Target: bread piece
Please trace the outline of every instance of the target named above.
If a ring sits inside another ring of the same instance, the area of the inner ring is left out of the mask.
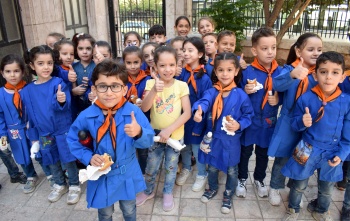
[[[135,97],[135,95],[131,95],[130,100],[133,104],[136,104],[138,98],[137,94]]]
[[[110,155],[106,153],[103,153],[105,154],[101,156],[104,158],[104,163],[103,163],[101,168],[98,170],[103,171],[112,165],[113,163],[112,159]]]
[[[231,115],[227,115],[226,117],[225,115],[226,121],[228,121],[229,122],[234,120]]]
[[[256,78],[252,80],[248,79],[247,80],[248,84],[255,84],[253,85],[257,86],[257,82]]]

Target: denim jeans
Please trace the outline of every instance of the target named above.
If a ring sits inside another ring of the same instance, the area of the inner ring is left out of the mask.
[[[61,166],[61,162],[59,161],[55,164],[49,165],[50,169],[52,173],[53,178],[56,184],[62,186],[67,184],[64,175],[64,173]],[[79,185],[78,169],[76,165],[75,161],[74,161],[64,164],[65,168],[66,167],[68,174],[68,178],[69,186],[75,185]]]
[[[28,165],[24,165],[24,164],[22,165],[21,163],[21,166],[24,172],[27,177],[33,177],[37,176],[37,174],[34,167],[32,162]]]
[[[119,203],[120,208],[123,214],[123,217],[125,221],[136,221],[136,200],[120,200]],[[98,215],[99,221],[112,221],[112,216],[114,212],[114,204],[110,206],[102,209],[98,209]]]
[[[8,172],[8,173],[12,178],[17,176],[19,172],[19,169],[12,156],[12,152],[8,149],[3,151],[0,150],[0,157],[7,168]]]
[[[145,174],[145,170],[147,165],[148,151],[148,149],[144,149],[138,148],[135,150],[137,150],[138,160],[142,173],[143,174]]]
[[[343,165],[343,170],[346,170],[347,171],[346,175],[347,173],[347,180],[346,189],[344,194],[343,209],[348,210],[350,209],[350,176],[349,165],[349,161],[345,161]],[[345,164],[347,168],[344,168],[344,166]]]
[[[198,159],[198,153],[200,146],[200,144],[186,144],[186,147],[181,150],[182,160],[183,168],[185,168],[191,171],[191,163],[192,151],[193,153],[194,158],[195,156],[197,168],[198,170],[198,174],[196,175],[203,176],[207,176],[206,165],[199,162]]]
[[[46,165],[46,166],[42,164],[42,158],[35,158],[36,161],[41,165],[42,169],[46,176],[48,176],[52,175],[51,172],[50,167]]]
[[[175,150],[169,146],[165,143],[161,143],[155,142],[149,150],[146,169],[145,178],[147,189],[146,187],[145,193],[149,195],[153,192],[155,185],[155,180],[162,162],[163,158],[165,154],[165,162],[164,160],[165,168],[165,179],[163,193],[170,194],[172,193],[175,182],[177,172],[178,164],[178,160],[180,151]]]
[[[285,180],[286,178],[281,172],[282,169],[289,159],[289,157],[275,157],[274,163],[272,168],[270,184],[270,187],[274,189],[283,189],[285,186]],[[289,185],[288,186],[289,188]]]
[[[268,148],[263,148],[259,146],[255,145],[256,163],[254,173],[254,178],[255,180],[263,182],[266,176],[266,171],[268,163],[268,157],[267,152]],[[249,158],[251,157],[254,147],[254,145],[250,145],[248,146],[242,146],[241,149],[241,153],[240,162],[238,165],[238,178],[241,179],[247,179],[248,177],[248,168]]]
[[[317,206],[315,209],[316,212],[321,213],[327,212],[329,207],[333,190],[334,182],[331,182],[318,180],[318,187]],[[304,180],[293,180],[291,183],[289,198],[288,208],[293,208],[297,214],[300,210],[300,204],[302,197],[303,192],[304,192],[308,185],[308,182],[309,178],[308,178]]]
[[[238,167],[237,165],[228,168],[227,177],[225,186],[225,190],[229,191],[230,193],[230,197],[232,197],[236,189],[238,182]],[[208,179],[209,189],[212,190],[218,190],[218,180],[219,170],[216,168],[210,165],[209,164],[208,171]]]

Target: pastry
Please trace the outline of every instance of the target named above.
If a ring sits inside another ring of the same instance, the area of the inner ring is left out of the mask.
[[[105,154],[101,156],[104,158],[104,162],[99,170],[102,171],[106,170],[106,169],[112,165],[113,163],[112,159],[110,155],[106,153],[103,153]]]
[[[256,78],[252,80],[248,79],[247,80],[248,84],[255,84],[253,85],[257,86],[257,82]]]
[[[226,121],[228,121],[229,122],[234,120],[231,115],[227,115],[226,117],[225,115]]]
[[[137,94],[135,97],[135,95],[131,95],[130,100],[133,104],[136,104],[138,98]]]

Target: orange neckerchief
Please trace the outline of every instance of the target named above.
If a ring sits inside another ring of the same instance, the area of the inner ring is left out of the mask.
[[[68,71],[70,70],[70,68],[63,65],[61,65],[61,68]]]
[[[264,88],[264,97],[261,106],[262,111],[264,107],[267,102],[268,98],[268,91],[272,91],[273,87],[272,77],[272,73],[278,68],[278,64],[276,60],[273,60],[271,65],[271,69],[268,70],[259,63],[257,58],[255,58],[253,62],[250,64],[254,67],[264,72],[268,75],[265,81]]]
[[[197,93],[197,87],[195,79],[194,74],[195,73],[199,72],[201,68],[202,70],[202,67],[204,71],[204,69],[203,65],[199,65],[198,67],[193,70],[192,69],[190,66],[191,65],[186,64],[185,68],[189,73],[190,71],[190,76],[187,82],[188,85],[190,82],[193,87],[196,93]]]
[[[99,108],[108,112],[107,116],[106,116],[105,120],[102,125],[98,128],[97,135],[97,147],[104,136],[105,136],[108,131],[109,131],[111,140],[112,142],[113,149],[116,149],[116,124],[113,116],[112,115],[112,111],[116,111],[126,103],[127,101],[123,96],[118,104],[111,108],[108,108],[105,106],[97,99],[94,104],[99,107]]]
[[[148,65],[146,71],[145,69],[145,73],[148,77],[149,76],[151,75],[150,71],[150,67]]]
[[[308,77],[306,77],[302,80],[300,80],[295,97],[295,101],[304,93],[305,93],[308,87],[309,81],[308,82]],[[298,64],[299,64],[300,60],[298,57],[291,65],[295,68]],[[313,66],[309,68],[309,72],[307,73],[311,74],[315,72],[315,66]]]
[[[339,87],[337,87],[334,93],[327,98],[326,98],[319,85],[316,85],[315,87],[310,90],[315,93],[321,100],[322,101],[322,105],[318,111],[317,117],[318,118],[314,121],[317,122],[323,117],[324,113],[324,106],[327,105],[328,102],[330,102],[340,96],[342,92]]]
[[[214,62],[215,58],[218,54],[217,52],[214,57],[210,63],[210,65],[214,66]]]
[[[126,96],[127,99],[129,100],[131,97],[131,95],[138,96],[138,92],[136,86],[138,84],[145,78],[147,77],[146,73],[144,72],[146,71],[140,70],[139,74],[137,75],[136,79],[133,79],[130,75],[129,73],[128,76],[128,81],[132,84],[128,91],[128,92]]]
[[[230,85],[229,85],[224,88],[222,88],[222,86],[220,82],[215,83],[215,84],[213,87],[217,89],[219,92],[219,93],[215,99],[212,110],[212,117],[213,127],[214,125],[214,121],[218,119],[220,116],[222,112],[223,108],[223,92],[231,91],[232,89],[232,88],[236,87],[236,84],[233,80]]]
[[[7,89],[12,90],[14,90],[13,101],[15,107],[20,117],[22,117],[22,107],[21,98],[19,93],[18,90],[22,89],[26,84],[27,83],[23,80],[22,80],[15,86],[7,82],[4,87]]]

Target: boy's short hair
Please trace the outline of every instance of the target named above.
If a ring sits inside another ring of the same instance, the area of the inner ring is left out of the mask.
[[[207,33],[203,35],[202,38],[203,39],[208,36],[213,36],[216,40],[217,38],[217,34],[213,33]]]
[[[184,42],[186,39],[185,37],[179,36],[174,37],[176,38],[171,39],[170,44],[171,47],[175,42],[180,41]]]
[[[341,65],[342,69],[343,74],[344,73],[345,67],[344,57],[340,53],[333,51],[323,52],[317,59],[316,64],[316,74],[318,69],[320,65],[320,64],[325,63],[328,61],[332,62],[333,63],[337,63],[335,64]]]
[[[112,60],[113,59],[105,59],[94,68],[91,79],[93,85],[95,85],[95,83],[98,79],[100,75],[104,75],[108,77],[113,76],[114,76],[121,80],[125,86],[128,82],[128,75],[126,69],[124,65]]]
[[[55,32],[50,32],[52,33],[49,33],[47,37],[53,37],[57,39],[57,41],[64,39],[65,37],[63,34]]]
[[[149,37],[156,35],[162,35],[166,36],[166,32],[165,28],[161,25],[158,24],[154,25],[150,28],[148,32],[149,32]]]
[[[260,38],[265,37],[269,37],[271,36],[276,37],[276,36],[272,28],[268,27],[262,27],[260,28],[255,31],[254,32],[251,38],[252,44],[253,47],[257,45]]]
[[[234,32],[230,30],[224,30],[220,32],[219,33],[217,37],[217,42],[219,43],[222,38],[226,36],[234,36],[232,37],[236,38],[236,36]]]

